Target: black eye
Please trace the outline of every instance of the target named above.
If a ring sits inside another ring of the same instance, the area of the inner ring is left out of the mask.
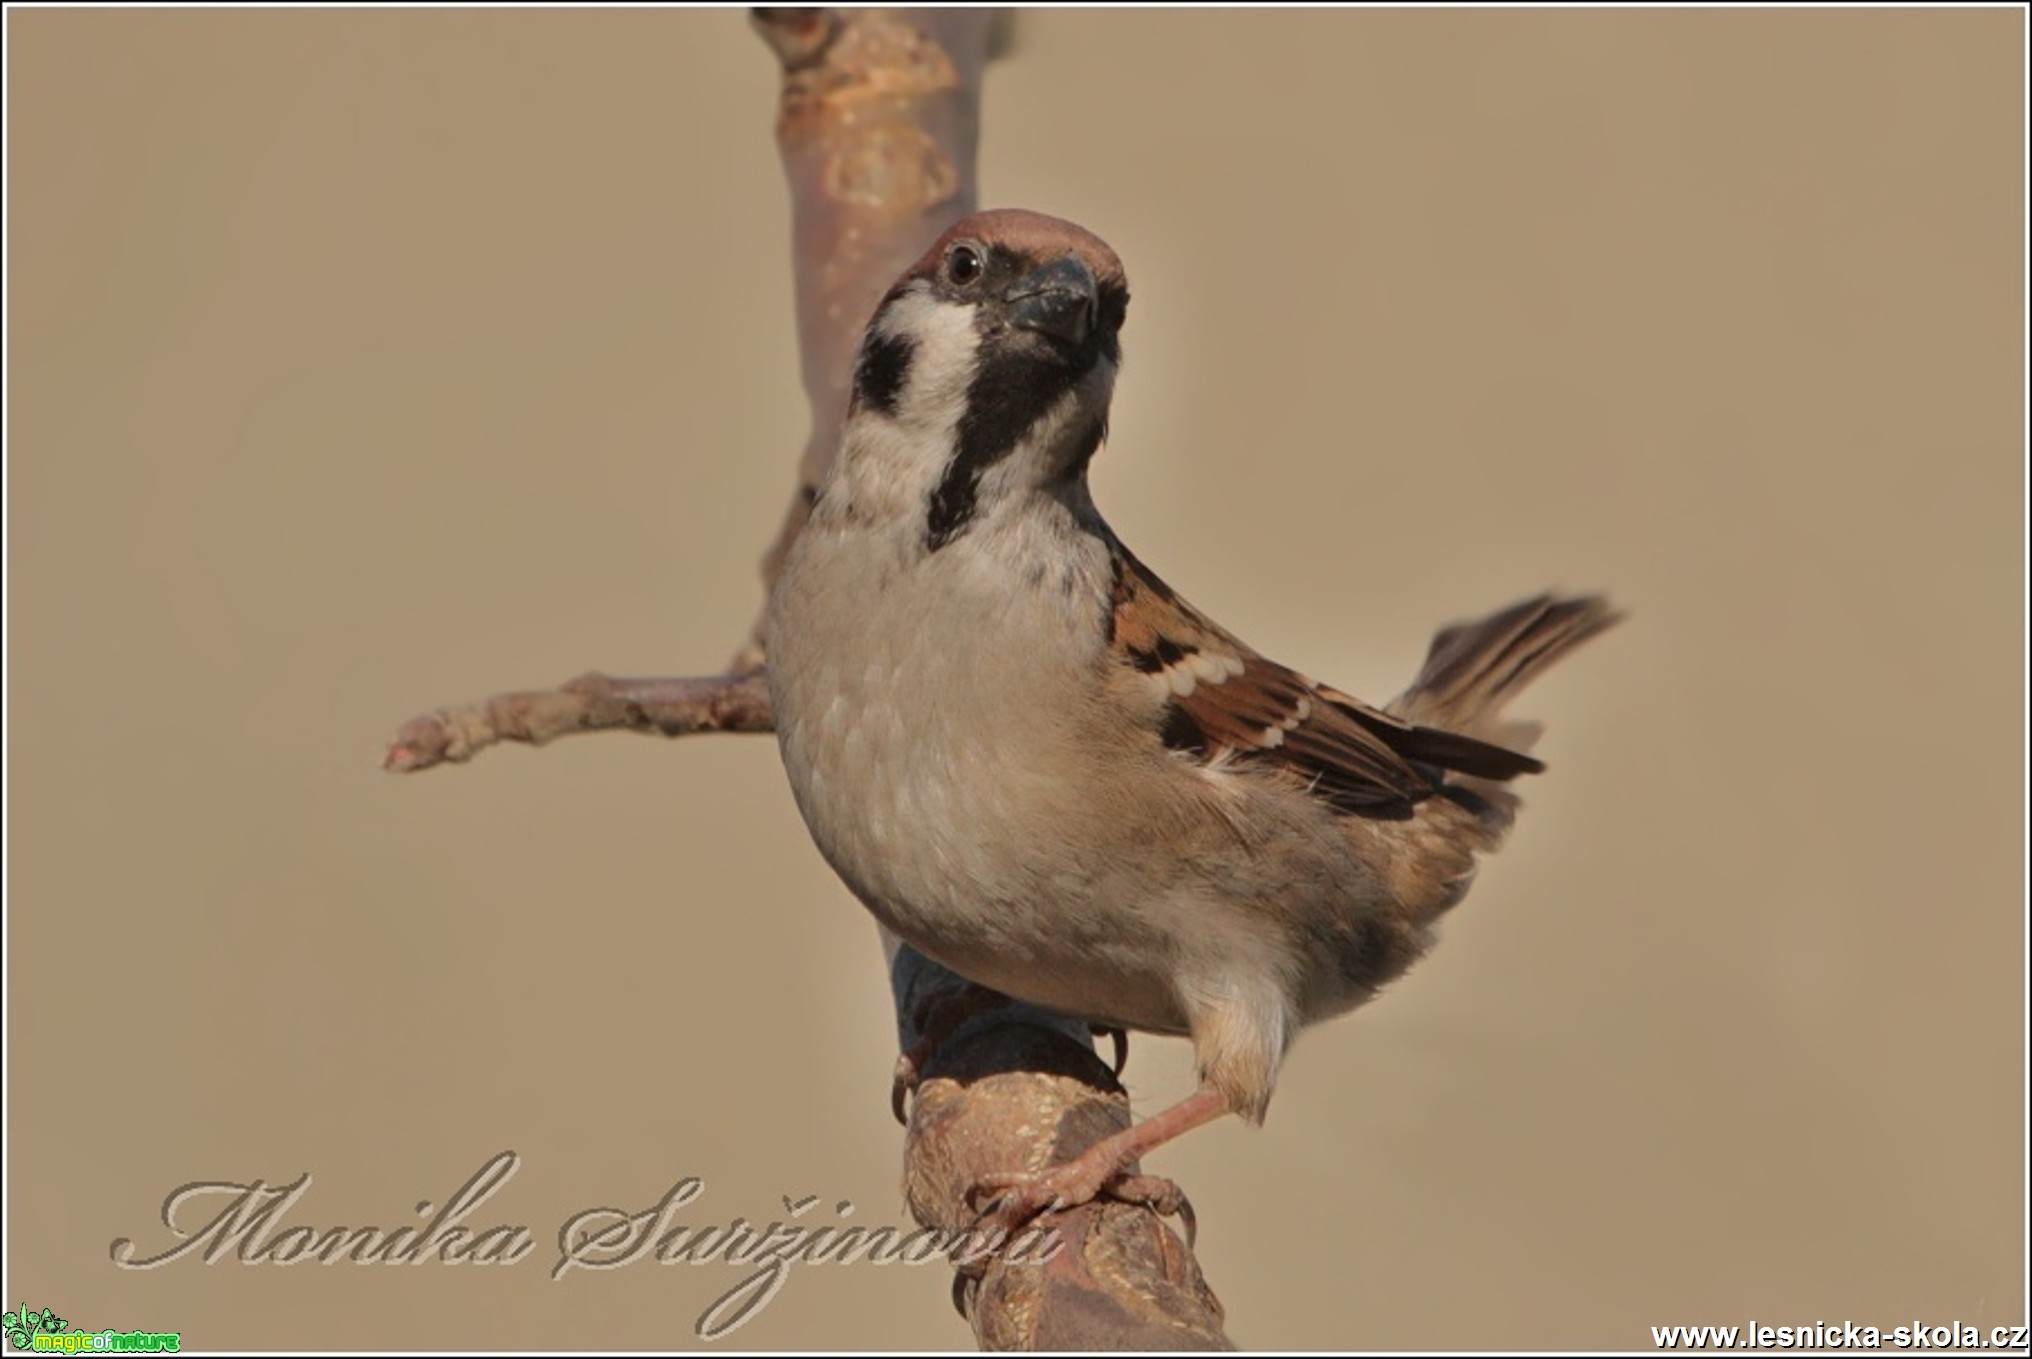
[[[981,249],[969,243],[961,243],[950,247],[947,256],[947,271],[949,279],[957,286],[965,287],[979,279],[985,270],[985,260]]]

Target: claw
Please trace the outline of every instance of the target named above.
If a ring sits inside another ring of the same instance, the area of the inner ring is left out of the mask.
[[[1115,1174],[1095,1185],[1083,1173],[1079,1161],[1063,1163],[1044,1173],[1000,1175],[984,1178],[969,1189],[965,1204],[977,1212],[971,1227],[977,1231],[992,1223],[1011,1237],[1042,1216],[1068,1210],[1102,1196],[1148,1208],[1162,1217],[1179,1217],[1190,1249],[1196,1244],[1197,1220],[1189,1199],[1174,1181],[1158,1176]]]
[[[1101,1194],[1148,1207],[1160,1215],[1180,1217],[1188,1245],[1196,1244],[1197,1220],[1188,1198],[1170,1179],[1129,1172],[1149,1151],[1229,1110],[1228,1102],[1219,1090],[1204,1083],[1193,1095],[1133,1126],[1096,1141],[1072,1159],[1057,1164],[1041,1173],[996,1175],[982,1178],[968,1190],[967,1205],[973,1208],[984,1193],[996,1194],[976,1222],[991,1220],[1011,1234],[1040,1215],[1086,1203]]]
[[[1024,1183],[1036,1177],[1012,1175],[987,1178],[970,1187],[965,1196],[965,1206],[975,1213],[967,1229],[970,1234],[983,1234],[995,1228],[1011,1237],[1025,1225],[1049,1209],[1049,1204],[1026,1204],[1020,1191]]]
[[[1112,1066],[1113,1074],[1118,1080],[1125,1068],[1128,1052],[1128,1034],[1125,1029],[1117,1027],[1095,1026],[1093,1031],[1097,1036],[1106,1035],[1112,1039],[1114,1056]]]
[[[959,993],[936,994],[920,1002],[913,1014],[911,1027],[920,1035],[911,1048],[899,1055],[892,1077],[891,1110],[898,1122],[907,1127],[906,1099],[919,1085],[924,1068],[947,1038],[967,1020],[977,1015],[990,1012],[1010,1003],[1006,997],[971,985]]]
[[[1137,1175],[1123,1177],[1108,1185],[1104,1191],[1118,1200],[1148,1207],[1161,1217],[1179,1217],[1188,1249],[1196,1248],[1197,1218],[1190,1199],[1176,1182],[1160,1176]]]
[[[990,1177],[976,1183],[968,1189],[964,1201],[965,1206],[974,1211],[975,1216],[969,1227],[969,1231],[977,1231],[986,1226],[990,1218],[996,1215],[1010,1195],[1013,1188],[1012,1180],[1021,1180],[1020,1176]]]
[[[920,1076],[916,1063],[908,1053],[899,1054],[892,1076],[891,1103],[892,1114],[900,1125],[907,1127],[906,1100],[919,1084]]]
[[[952,1280],[951,1293],[951,1301],[956,1311],[963,1320],[970,1320],[966,1304],[969,1284],[972,1282],[968,1274],[963,1271],[955,1270]]]

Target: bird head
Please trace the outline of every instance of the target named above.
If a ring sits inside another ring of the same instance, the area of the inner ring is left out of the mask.
[[[937,552],[992,516],[999,505],[1079,481],[1105,435],[1129,293],[1120,260],[1104,241],[1070,222],[1019,209],[976,213],[952,225],[892,287],[875,310],[857,355],[850,408],[834,480],[846,479],[861,514],[920,515],[924,548]]]

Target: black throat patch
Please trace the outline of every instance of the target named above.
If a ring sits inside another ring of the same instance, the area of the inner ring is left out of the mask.
[[[1097,355],[1084,354],[1070,367],[1063,355],[1019,350],[998,355],[981,368],[968,389],[966,408],[956,431],[957,449],[930,501],[926,527],[927,549],[937,551],[963,534],[977,516],[980,483],[986,472],[1014,452],[1025,434],[1088,373]],[[1098,421],[1086,456],[1090,456],[1105,426],[1105,416]]]

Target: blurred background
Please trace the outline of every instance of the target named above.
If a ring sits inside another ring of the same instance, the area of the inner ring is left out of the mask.
[[[1611,590],[1632,618],[1529,695],[1551,770],[1431,958],[1377,1003],[1299,1043],[1266,1129],[1216,1125],[1152,1159],[1194,1197],[1205,1270],[1244,1346],[1648,1348],[1653,1323],[2011,1324],[2024,1318],[2022,13],[1027,12],[985,87],[982,200],[1071,216],[1115,245],[1133,280],[1127,367],[1095,495],[1127,542],[1195,602],[1283,661],[1377,699],[1409,678],[1434,627],[1549,585]],[[697,1347],[696,1318],[747,1272],[722,1263],[549,1276],[559,1224],[584,1208],[646,1209],[682,1177],[705,1182],[682,1224],[784,1218],[784,1198],[852,1202],[856,1225],[902,1222],[889,1000],[873,928],[808,845],[768,738],[582,738],[398,780],[376,768],[394,726],[434,704],[575,676],[715,670],[747,630],[807,419],[796,377],[785,191],[772,139],[777,67],[740,12],[9,12],[9,1305],[217,1348]],[[536,1249],[511,1268],[111,1264],[113,1238],[164,1251],[163,1196],[195,1180],[314,1180],[284,1225],[405,1226],[506,1148],[522,1165],[468,1225],[527,1225]],[[806,1267],[726,1346],[965,1346],[943,1268]],[[1144,1112],[1190,1089],[1185,1045],[1139,1038],[1126,1075]]]

